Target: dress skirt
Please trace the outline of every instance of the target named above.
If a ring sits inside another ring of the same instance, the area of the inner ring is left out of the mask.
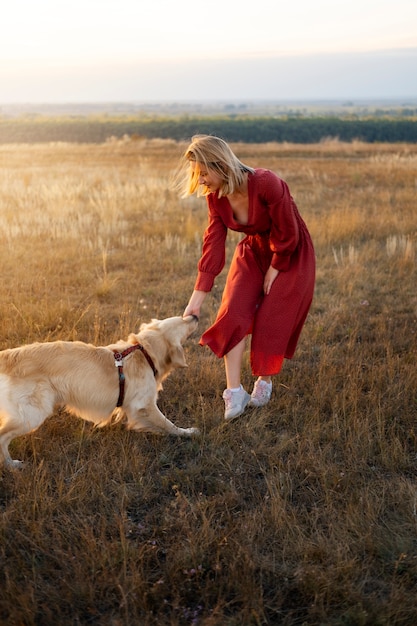
[[[288,270],[279,272],[268,295],[264,295],[263,290],[264,277],[272,258],[268,234],[246,236],[236,247],[227,278],[220,307],[214,324],[205,331],[200,340],[200,345],[207,345],[220,358],[224,356],[246,336],[251,333],[250,360],[253,376],[267,376],[279,373],[284,359],[293,357],[297,344],[313,298],[315,275],[315,255],[313,245],[307,230],[301,227],[299,244],[292,254]]]

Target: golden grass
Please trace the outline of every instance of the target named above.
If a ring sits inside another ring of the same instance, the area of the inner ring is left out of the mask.
[[[21,472],[0,471],[0,623],[19,626],[59,624],[238,626],[265,625],[411,625],[417,622],[416,351],[417,344],[416,239],[417,146],[328,142],[312,146],[277,144],[233,146],[241,158],[252,165],[272,168],[287,180],[315,241],[318,267],[315,299],[295,357],[276,380],[271,404],[224,425],[221,393],[225,382],[222,363],[191,339],[186,346],[189,369],[173,373],[160,396],[160,408],[180,426],[199,425],[203,436],[192,441],[129,433],[119,424],[100,431],[59,411],[35,433],[12,442],[13,455],[28,462]],[[182,147],[173,141],[113,141],[102,145],[0,146],[0,220],[1,260],[0,347],[4,348],[34,341],[77,339],[107,345],[151,318],[181,314],[192,291],[206,217],[204,200],[179,201],[168,186]],[[222,273],[203,311],[200,330],[214,318],[225,280]],[[249,387],[252,381],[246,360],[244,382]],[[238,238],[229,237],[228,259]]]

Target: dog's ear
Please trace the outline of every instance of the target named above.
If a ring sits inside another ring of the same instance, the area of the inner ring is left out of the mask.
[[[139,343],[139,339],[137,335],[133,333],[130,333],[128,337],[128,342],[134,345],[138,344]],[[144,324],[143,325],[144,327]]]
[[[189,367],[186,362],[183,348],[181,344],[177,344],[171,346],[169,353],[171,359],[171,363],[176,367],[181,368]]]
[[[147,323],[142,323],[139,328],[139,332],[146,330],[158,330],[161,320],[156,319],[152,317],[151,322]]]

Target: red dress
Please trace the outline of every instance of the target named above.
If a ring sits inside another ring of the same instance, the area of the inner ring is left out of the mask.
[[[313,298],[315,275],[315,255],[313,245],[307,228],[299,213],[286,183],[270,170],[258,169],[248,175],[249,212],[247,225],[242,225],[234,219],[232,208],[227,197],[218,197],[217,192],[207,196],[209,220],[203,239],[202,255],[198,264],[198,274],[194,289],[207,292],[211,291],[215,278],[223,269],[225,262],[225,242],[228,228],[246,235],[237,245],[230,267],[220,307],[215,322],[205,331],[200,340],[200,345],[208,345],[218,357],[223,357],[247,335],[252,333],[251,348],[251,368],[254,375],[271,375],[279,373],[284,358],[292,358]],[[268,295],[263,294],[264,275],[271,264],[280,271]]]

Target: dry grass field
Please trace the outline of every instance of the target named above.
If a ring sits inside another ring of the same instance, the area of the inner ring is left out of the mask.
[[[231,424],[223,423],[224,364],[198,345],[198,334],[185,344],[189,368],[172,373],[160,395],[159,408],[179,426],[200,426],[202,436],[189,440],[129,432],[120,424],[98,430],[60,410],[37,431],[10,444],[13,457],[27,461],[22,471],[0,470],[0,623],[10,626],[88,625],[99,626],[258,626],[262,625],[405,626],[417,624],[417,145],[344,143],[330,140],[317,145],[234,145],[235,152],[250,165],[272,168],[287,181],[313,237],[317,255],[317,283],[314,303],[294,359],[286,362],[267,408],[251,410]],[[169,184],[183,146],[172,141],[125,141],[94,145],[59,144],[0,146],[0,226],[1,250],[0,348],[60,339],[110,344],[154,317],[181,315],[192,290],[206,217],[205,199],[178,200]],[[222,273],[205,305],[199,331],[205,329],[215,315],[225,278]],[[244,382],[250,388],[251,376],[246,360]],[[237,239],[229,236],[228,260]]]

